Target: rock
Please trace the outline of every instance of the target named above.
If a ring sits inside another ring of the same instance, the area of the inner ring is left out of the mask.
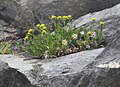
[[[12,26],[20,28],[25,29],[32,26],[34,24],[30,24],[33,23],[34,19],[34,17],[33,13],[26,7],[22,5],[24,4],[19,3],[19,0],[4,0],[6,1],[0,0],[0,19],[5,21],[6,22],[10,24],[8,25],[14,25]]]
[[[0,0],[0,19],[12,25],[21,29],[27,29],[34,26],[35,24],[39,22],[43,22],[48,23],[48,20],[49,16],[54,15],[68,15],[70,14],[74,16],[74,18],[78,18],[80,16],[88,13],[98,11],[107,8],[111,7],[119,3],[120,3],[120,0],[106,0],[102,1],[96,0],[91,1],[91,0],[59,0],[4,0]]]
[[[93,23],[95,28],[99,29],[98,28],[100,27],[98,26],[100,21],[106,22],[105,23],[105,27],[104,25],[103,30],[105,38],[106,43],[110,42],[110,40],[112,36],[116,31],[118,28],[119,30],[120,24],[120,14],[119,16],[120,12],[120,8],[119,10],[120,6],[120,4],[117,5],[111,8],[105,9],[105,10],[93,13],[90,13],[86,15],[81,17],[78,19],[74,21],[74,25],[77,27],[79,27],[83,25],[87,27],[88,29],[89,27],[89,26],[91,23],[91,19],[95,17],[96,19],[97,17],[97,19],[96,23]]]
[[[77,83],[78,87],[119,87],[120,85],[119,79],[120,77],[120,58],[119,60],[120,54],[120,29],[118,29],[116,33],[113,35],[112,39],[109,44],[108,44],[103,52],[90,64],[86,67],[80,75],[83,77],[79,78],[79,82],[78,85]],[[82,83],[87,83],[85,84]]]
[[[33,87],[30,82],[26,77],[26,76],[19,72],[15,69],[9,67],[8,64],[5,63],[0,61],[0,87]]]
[[[32,1],[34,0],[29,0],[27,4],[29,8],[31,8],[34,13],[36,18],[41,22],[46,22],[51,15],[69,15],[69,14],[73,15],[74,18],[78,18],[78,17],[86,14],[89,13],[101,10],[106,8],[111,7],[119,3],[120,3],[120,1],[118,0],[113,0],[115,1],[110,0],[106,0],[102,1],[96,0],[90,1],[92,0],[73,0],[75,1],[71,0],[36,0]]]
[[[10,67],[15,68],[22,73],[27,76],[27,77],[31,82],[34,85],[40,87],[74,87],[73,84],[73,83],[63,82],[69,79],[65,78],[70,74],[81,72],[83,69],[85,67],[95,59],[104,49],[105,48],[99,48],[101,49],[97,49],[85,51],[69,55],[61,57],[56,59],[52,59],[38,60],[34,59],[30,60],[25,60],[27,59],[23,57],[23,58],[17,56],[9,55],[0,55],[1,62],[2,61],[3,61],[9,64]],[[16,63],[17,61],[17,65]]]
[[[7,25],[9,24],[4,21],[5,20],[0,20],[0,25],[6,26]]]
[[[4,41],[2,40],[7,41],[14,40],[18,38],[16,35],[18,34],[17,31],[17,29],[10,27],[3,27],[1,24],[0,26],[0,41]],[[20,35],[19,34],[19,36],[20,36]]]

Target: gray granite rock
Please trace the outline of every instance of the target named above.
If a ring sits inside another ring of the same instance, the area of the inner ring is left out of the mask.
[[[85,67],[95,59],[104,49],[105,48],[100,48],[102,49],[97,49],[85,51],[69,55],[61,57],[56,59],[52,59],[38,60],[39,59],[26,60],[26,58],[24,57],[22,58],[18,56],[10,55],[0,55],[0,60],[5,62],[9,64],[10,67],[15,68],[22,73],[27,76],[27,77],[31,82],[34,85],[40,87],[74,87],[72,83],[67,83],[69,82],[64,83],[64,80],[66,81],[66,76],[70,74],[81,72],[83,69]],[[64,77],[65,75],[65,78],[61,78],[62,77]],[[61,79],[65,79],[63,80]]]
[[[41,22],[46,22],[44,23],[48,22],[48,18],[52,15],[69,15],[69,14],[73,15],[74,18],[77,18],[88,13],[93,13],[91,12],[99,11],[103,9],[111,7],[119,3],[120,3],[120,1],[118,0],[106,0],[102,1],[98,0],[73,0],[75,1],[71,0],[36,0],[32,1],[34,0],[29,0],[27,4],[30,9],[34,12],[36,19],[37,19]]]
[[[20,3],[19,0],[0,0],[0,19],[3,20],[10,25],[12,25],[16,27],[18,27],[24,29],[31,27],[34,20],[34,16],[32,11],[30,10],[29,10],[27,6],[23,6],[23,3]],[[27,0],[23,0],[25,1]]]
[[[12,27],[3,27],[1,24],[0,27],[0,41],[4,40],[9,41],[10,40],[14,40],[18,38],[17,36],[18,32],[17,34],[17,29],[16,29]]]
[[[0,61],[0,87],[33,87],[30,82],[26,77],[26,76],[19,72],[15,69],[9,67],[8,64]]]
[[[120,85],[119,79],[120,77],[120,30],[119,28],[113,36],[112,39],[109,44],[108,44],[103,52],[90,64],[86,67],[80,75],[82,76],[79,78],[79,82],[77,84],[78,86],[76,87],[119,87]],[[87,83],[85,84],[82,83]]]
[[[9,24],[7,23],[3,20],[0,19],[0,25],[5,26]]]

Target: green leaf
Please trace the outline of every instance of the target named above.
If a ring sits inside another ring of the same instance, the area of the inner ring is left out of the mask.
[[[83,41],[79,40],[76,40],[76,43],[80,46],[82,46],[83,45]]]

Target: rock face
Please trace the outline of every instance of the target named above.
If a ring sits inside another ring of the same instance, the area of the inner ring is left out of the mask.
[[[8,40],[7,41],[15,39],[17,37],[15,35],[17,34],[17,30],[15,28],[7,27],[3,27],[1,24],[0,26],[0,41],[4,40]]]
[[[30,82],[25,76],[26,75],[24,75],[16,70],[16,69],[11,68],[5,63],[0,61],[0,87],[33,87]]]
[[[91,23],[91,19],[95,17],[96,19],[97,17],[97,19],[96,23],[93,23],[93,24],[95,28],[99,28],[99,26],[98,26],[100,21],[106,22],[105,23],[105,27],[104,25],[103,30],[105,37],[106,41],[105,39],[106,43],[108,43],[110,41],[111,37],[116,31],[118,28],[119,30],[120,24],[120,11],[119,7],[120,9],[120,4],[117,5],[111,8],[107,9],[106,9],[102,11],[97,12],[88,14],[79,18],[80,19],[75,20],[74,23],[75,26],[78,27],[82,25],[86,26],[89,30],[89,26]]]
[[[20,4],[18,0],[3,0],[5,1],[1,0],[0,1],[1,5],[0,3],[0,19],[3,20],[8,23],[16,27],[23,28],[24,28],[32,26],[31,22],[32,24],[34,20],[34,16],[31,10],[30,10],[25,6],[23,6],[23,2],[21,5],[21,2]]]
[[[24,28],[33,26],[36,22],[48,22],[48,17],[51,15],[66,15],[70,14],[77,18],[82,15],[92,12],[98,11],[106,8],[111,7],[119,3],[120,3],[120,0],[88,0],[4,0],[0,0],[0,19],[3,20],[8,23],[20,28]],[[3,24],[4,23],[0,23],[1,24]]]
[[[110,0],[106,0],[102,1],[96,0],[91,1],[89,0],[73,0],[75,1],[71,0],[36,0],[32,1],[34,0],[29,0],[28,3],[29,8],[31,8],[37,18],[43,21],[46,21],[50,15],[68,15],[70,14],[74,16],[74,18],[78,18],[79,16],[84,15],[88,13],[98,11],[106,8],[111,7],[119,3],[120,3],[120,1],[118,0],[113,0],[115,1]]]
[[[104,51],[90,64],[85,69],[81,74],[82,76],[79,81],[78,85],[80,86],[78,87],[119,87],[120,85],[119,79],[120,77],[120,58],[119,60],[120,56],[120,47],[119,49],[120,45],[120,29],[118,30],[117,31],[112,38],[112,42],[111,40],[110,43],[109,43]],[[82,84],[85,83],[87,84]]]
[[[17,56],[9,55],[0,55],[1,62],[2,61],[3,61],[9,64],[9,66],[13,68],[17,68],[20,72],[27,76],[27,77],[33,85],[37,86],[38,87],[74,87],[73,84],[68,81],[64,83],[64,80],[69,80],[65,78],[61,78],[61,76],[66,76],[70,74],[81,72],[83,68],[93,61],[104,49],[105,48],[100,48],[102,49],[98,49],[87,51],[85,51],[69,55],[61,57],[56,59],[47,60],[37,60],[35,59],[31,60],[27,60],[25,61],[26,58],[21,58]],[[16,63],[17,61],[17,65]],[[92,53],[94,54],[91,54]],[[60,79],[57,79],[58,78]]]

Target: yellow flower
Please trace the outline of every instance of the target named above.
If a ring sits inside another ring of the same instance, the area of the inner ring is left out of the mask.
[[[67,40],[65,39],[66,40],[62,40],[62,44],[65,46],[69,45],[68,44]]]
[[[25,41],[28,40],[28,36],[27,35],[24,39]]]
[[[56,19],[57,17],[53,15],[52,14],[51,19]]]
[[[73,16],[69,15],[67,16],[68,20],[71,20],[73,18],[71,17]]]
[[[42,30],[44,30],[48,27],[43,26],[45,27],[42,27]]]
[[[41,28],[46,26],[44,25],[46,24],[41,24],[40,26]]]
[[[62,16],[58,16],[57,19],[62,19]]]
[[[103,25],[104,25],[104,22],[101,22],[98,24]]]
[[[72,37],[72,39],[75,39],[73,40],[77,39],[78,35],[77,34],[73,34]]]
[[[46,30],[42,30],[42,33],[46,34]]]
[[[67,16],[63,16],[63,19],[66,20],[69,18]]]
[[[33,32],[33,29],[29,29],[28,33],[29,32]]]
[[[90,32],[87,32],[88,35],[92,35],[92,32],[88,31]]]
[[[28,34],[31,34],[33,31],[33,29],[29,29],[28,32]]]
[[[28,32],[27,35],[30,35],[31,33],[32,32]]]
[[[46,46],[47,49],[49,49],[49,46]]]
[[[92,18],[92,21],[96,21],[96,18]]]
[[[40,26],[40,24],[38,24],[37,23],[36,28],[39,28]]]

